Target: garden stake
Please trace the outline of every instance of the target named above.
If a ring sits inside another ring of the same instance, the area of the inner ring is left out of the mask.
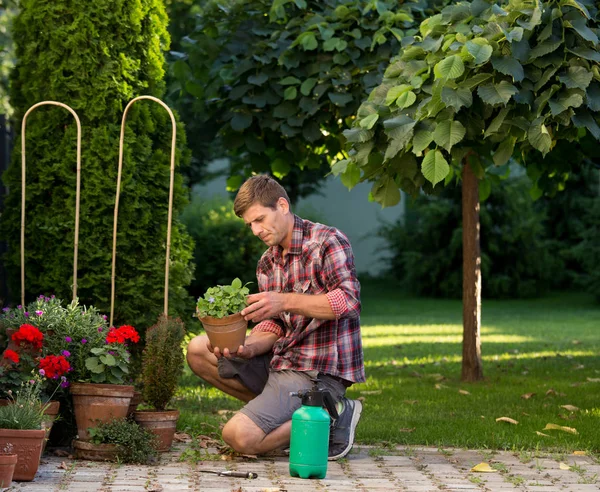
[[[258,477],[258,474],[251,472],[245,472],[225,471],[203,470],[198,470],[199,472],[206,473],[210,473],[215,474],[220,476],[233,477],[241,478],[254,479]]]

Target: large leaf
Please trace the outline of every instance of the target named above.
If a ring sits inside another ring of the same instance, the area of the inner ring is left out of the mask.
[[[353,128],[351,129],[347,129],[342,132],[348,142],[355,143],[363,143],[369,140],[373,137],[373,130],[367,130],[360,128]]]
[[[351,94],[345,93],[340,93],[328,92],[328,96],[331,101],[337,106],[344,106],[353,100],[353,96]]]
[[[345,171],[341,175],[340,177],[342,184],[350,190],[358,184],[360,180],[360,169],[351,161],[347,166]]]
[[[450,153],[452,146],[459,142],[464,138],[466,131],[463,125],[459,121],[451,120],[446,120],[437,123],[433,136],[434,141],[440,146],[444,147]]]
[[[571,90],[566,92],[559,97],[555,99],[550,99],[548,102],[553,116],[560,114],[566,110],[571,107],[576,108],[580,107],[583,103],[583,96],[576,90]]]
[[[407,84],[402,84],[397,86],[391,87],[387,93],[385,101],[385,104],[388,106],[392,105],[397,100],[399,96],[411,90],[412,86]]]
[[[589,48],[583,47],[576,47],[569,49],[569,51],[580,57],[591,61],[600,62],[600,53],[597,51]]]
[[[566,17],[565,25],[568,27],[572,27],[583,39],[597,45],[599,41],[598,37],[586,24],[586,20],[578,14],[575,16],[568,14]]]
[[[300,91],[304,96],[308,96],[317,82],[317,78],[307,78],[301,85]]]
[[[232,117],[231,122],[231,126],[233,130],[240,132],[246,129],[251,125],[252,121],[252,114],[239,112]]]
[[[401,195],[398,187],[393,179],[389,177],[383,177],[382,179],[374,184],[371,192],[374,199],[381,204],[383,208],[396,205],[400,201]]]
[[[271,170],[274,176],[281,179],[287,175],[291,171],[291,167],[289,163],[285,160],[280,158],[277,158],[271,162]]]
[[[489,73],[480,73],[460,83],[459,86],[467,89],[472,90],[484,82],[485,82],[494,76]]]
[[[428,152],[423,160],[421,168],[424,177],[435,186],[438,183],[443,180],[449,172],[449,166],[442,153],[438,150]]]
[[[443,87],[442,89],[441,98],[442,102],[448,107],[453,107],[457,111],[462,107],[469,108],[472,104],[472,94],[471,90],[463,87],[459,87],[455,89],[448,87]]]
[[[416,122],[408,119],[408,122],[402,125],[390,128],[386,132],[390,138],[385,154],[384,159],[386,161],[394,157],[407,146],[413,135],[413,130]],[[389,128],[389,121],[384,122],[384,126],[387,123]]]
[[[524,70],[522,66],[517,59],[510,57],[492,57],[491,62],[494,69],[506,75],[510,75],[513,79],[513,81],[518,82],[522,81],[524,77]]]
[[[493,155],[493,161],[495,166],[500,166],[508,162],[513,153],[516,141],[516,137],[511,137],[507,138],[500,144],[496,150]]]
[[[584,110],[578,110],[576,114],[571,118],[576,127],[580,128],[584,127],[588,129],[593,136],[598,140],[600,140],[600,128],[594,118],[587,110],[583,109]]]
[[[268,79],[269,78],[267,74],[263,72],[260,73],[256,75],[253,75],[249,76],[247,80],[251,84],[257,85],[260,86],[264,84]]]
[[[550,151],[552,144],[552,139],[544,122],[544,117],[539,117],[530,126],[528,133],[528,140],[533,147],[541,152],[545,156]]]
[[[474,38],[466,43],[465,47],[467,51],[470,55],[474,57],[474,65],[480,65],[488,61],[492,55],[493,49],[484,38]]]
[[[538,44],[532,48],[529,54],[530,59],[535,59],[553,52],[562,44],[562,41],[558,39],[550,39]]]
[[[594,81],[588,88],[586,92],[587,106],[589,109],[595,112],[600,112],[600,84]]]
[[[433,132],[426,129],[421,129],[416,131],[413,138],[413,145],[412,152],[416,155],[421,155],[422,151],[426,149],[433,140]]]
[[[492,121],[486,130],[484,136],[486,138],[493,134],[497,132],[503,123],[506,117],[510,110],[509,108],[503,108],[498,114]]]
[[[567,74],[559,75],[559,80],[568,88],[578,88],[584,90],[588,87],[593,77],[592,72],[583,67],[579,66],[569,67]]]
[[[435,65],[434,69],[435,77],[437,78],[450,79],[454,79],[460,76],[464,73],[464,63],[459,55],[452,55],[442,60]]]
[[[369,130],[372,129],[375,124],[379,118],[379,114],[371,114],[360,121],[360,125],[361,127]]]
[[[480,98],[486,103],[493,106],[501,104],[507,104],[511,97],[518,92],[518,89],[513,85],[506,81],[502,81],[497,84],[487,84],[478,87],[477,92]]]

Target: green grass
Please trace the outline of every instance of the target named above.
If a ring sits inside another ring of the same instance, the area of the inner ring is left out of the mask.
[[[364,408],[356,439],[362,444],[379,444],[383,443],[519,450],[528,449],[568,452],[575,450],[600,451],[600,306],[593,304],[591,297],[581,294],[557,294],[538,300],[503,301],[484,301],[482,313],[482,348],[485,381],[465,384],[460,381],[462,349],[462,306],[460,301],[410,298],[380,283],[368,283],[363,286],[363,311],[361,315],[367,382],[352,386],[347,393],[352,398],[364,397]],[[182,411],[180,427],[215,436],[228,415],[218,414],[219,410],[240,408],[240,403],[203,384],[187,371],[181,382],[179,407]],[[549,423],[576,429],[577,434],[554,430],[542,430]],[[508,417],[518,421],[517,425],[495,421],[500,417]],[[562,405],[578,406],[579,411],[569,412]],[[526,393],[536,393],[530,399],[521,398]]]

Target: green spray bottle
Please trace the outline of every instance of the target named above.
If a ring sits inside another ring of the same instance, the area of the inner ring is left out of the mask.
[[[293,477],[325,479],[327,471],[329,444],[330,418],[338,419],[338,415],[333,397],[327,390],[321,390],[316,384],[312,389],[289,394],[301,398],[302,406],[293,413],[291,430],[289,464],[290,475]]]

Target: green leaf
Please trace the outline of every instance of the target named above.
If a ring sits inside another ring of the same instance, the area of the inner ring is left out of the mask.
[[[345,170],[340,176],[341,181],[344,186],[350,190],[358,184],[360,180],[360,170],[353,162],[349,162]]]
[[[268,79],[268,75],[262,72],[256,75],[249,76],[247,80],[251,84],[259,86],[263,85]]]
[[[371,114],[360,121],[360,126],[369,130],[373,128],[379,117],[379,114]]]
[[[437,145],[444,147],[449,153],[452,147],[452,146],[459,142],[464,138],[466,131],[463,125],[459,121],[453,120],[446,120],[437,123],[435,130],[433,133],[433,138]]]
[[[478,87],[477,92],[479,96],[485,103],[493,106],[501,104],[507,104],[511,97],[518,92],[518,89],[513,85],[506,81],[502,81],[497,84],[488,84]]]
[[[410,91],[404,93],[399,96],[396,102],[399,108],[402,109],[409,107],[413,104],[414,104],[416,100],[416,96],[414,92]]]
[[[442,89],[441,98],[442,102],[448,107],[453,107],[457,112],[462,106],[469,108],[472,104],[472,93],[469,89],[462,87],[455,89],[448,87],[443,87]]]
[[[438,149],[434,151],[429,151],[423,160],[421,170],[424,177],[434,186],[445,178],[449,172],[449,166],[443,155]]]
[[[364,166],[368,164],[370,154],[374,146],[374,142],[375,141],[371,140],[363,144],[357,144],[354,148],[356,152],[352,157],[352,158],[356,163],[360,167]]]
[[[407,84],[403,84],[398,86],[392,87],[388,90],[385,101],[385,104],[388,106],[392,105],[398,98],[398,97],[406,92],[410,91],[412,87]]]
[[[478,185],[479,201],[483,202],[490,196],[491,192],[491,181],[488,179],[484,179],[480,181],[479,181]]]
[[[287,175],[291,171],[291,167],[287,160],[282,159],[278,158],[271,162],[271,169],[273,174],[276,178],[281,179]]]
[[[596,122],[594,118],[588,111],[584,109],[579,109],[576,114],[571,117],[571,119],[577,128],[587,128],[594,137],[598,140],[600,140],[600,128]]]
[[[511,136],[502,141],[494,153],[493,156],[494,166],[500,166],[504,164],[509,160],[513,153],[516,141],[516,137]]]
[[[92,373],[99,374],[104,372],[105,368],[104,364],[100,363],[98,358],[96,357],[88,357],[86,360],[85,364],[86,368],[92,372]]]
[[[469,90],[472,90],[479,85],[484,82],[492,78],[492,74],[488,73],[480,73],[460,83],[459,85],[461,88],[465,88]]]
[[[587,60],[598,62],[600,62],[600,53],[592,49],[583,47],[576,47],[568,50],[578,56]]]
[[[226,181],[226,191],[230,192],[234,192],[238,190],[241,186],[244,180],[242,176],[237,175],[229,177]]]
[[[537,0],[535,3],[535,7],[532,12],[531,16],[528,21],[524,21],[524,20],[520,18],[516,21],[522,28],[526,30],[531,31],[537,26],[541,23],[542,13]]]
[[[553,52],[562,44],[562,40],[548,40],[539,44],[531,49],[529,56],[531,60],[535,59]]]
[[[336,37],[332,37],[324,42],[323,45],[323,50],[326,51],[332,51],[336,49],[337,49],[340,39]]]
[[[399,203],[401,195],[398,187],[393,179],[387,176],[374,183],[371,191],[373,198],[382,205],[382,208],[393,206]]]
[[[296,87],[288,87],[284,92],[284,99],[287,100],[291,100],[295,99],[297,95],[297,91]]]
[[[474,65],[480,65],[488,61],[492,55],[493,49],[487,42],[484,38],[475,38],[475,39],[468,41],[465,46],[468,53],[474,57]]]
[[[347,168],[351,161],[348,159],[344,159],[336,162],[331,166],[331,171],[334,176],[338,176],[345,172]]]
[[[289,85],[297,85],[301,83],[301,82],[298,78],[291,76],[287,76],[289,77],[286,77],[280,81],[279,80],[280,85],[284,85],[282,86]]]
[[[251,126],[252,120],[252,115],[247,113],[237,112],[230,121],[232,129],[236,131],[241,132]]]
[[[494,69],[503,74],[512,76],[514,82],[519,82],[523,80],[524,76],[524,70],[522,66],[517,59],[510,57],[493,57],[491,61]]]
[[[590,83],[593,77],[592,72],[583,67],[579,66],[569,67],[566,75],[559,75],[559,80],[568,88],[578,88],[584,90],[586,90]]]
[[[104,354],[100,356],[100,361],[104,364],[108,366],[115,366],[117,362],[114,356],[110,354]]]
[[[575,17],[569,15],[565,23],[566,27],[572,27],[583,39],[592,43],[597,46],[599,42],[598,36],[588,27],[584,18],[578,15]]]
[[[328,96],[330,100],[334,103],[334,105],[342,107],[353,100],[353,96],[350,94],[346,93],[342,93],[328,92]]]
[[[373,130],[367,130],[360,128],[354,128],[350,129],[347,129],[342,132],[348,142],[353,143],[363,143],[373,138]]]
[[[317,48],[318,47],[318,43],[316,39],[315,34],[312,32],[306,32],[308,33],[303,33],[302,37],[301,44],[305,52],[306,51],[313,50]]]
[[[591,18],[589,11],[587,9],[580,1],[576,0],[562,0],[561,4],[570,6],[574,7],[580,11],[587,19]]]
[[[437,78],[450,79],[454,79],[460,76],[464,73],[464,64],[460,56],[456,55],[452,55],[442,60],[435,65],[434,69],[435,77]]]
[[[556,99],[551,99],[548,101],[551,111],[552,115],[555,116],[565,111],[571,107],[576,108],[580,107],[583,103],[583,97],[580,93],[575,90],[571,90],[566,92]]]
[[[415,132],[413,139],[413,145],[412,152],[416,155],[421,155],[422,151],[426,149],[433,140],[433,132],[428,130],[422,129]]]
[[[234,289],[241,289],[242,287],[242,283],[240,279],[236,277],[236,278],[232,280],[231,287]]]
[[[600,112],[600,84],[594,81],[588,88],[586,92],[587,107],[591,110],[595,112]]]
[[[533,121],[528,130],[528,140],[531,145],[545,156],[550,151],[552,144],[552,139],[547,128],[544,124],[544,118],[540,117]]]

